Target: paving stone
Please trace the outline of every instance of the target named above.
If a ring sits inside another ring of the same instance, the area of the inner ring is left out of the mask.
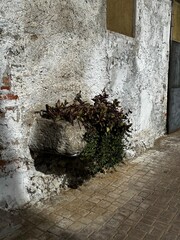
[[[59,237],[53,234],[47,232],[45,233],[38,238],[38,240],[59,240]]]
[[[41,236],[41,234],[42,236],[44,232],[41,230],[34,228],[30,230],[21,236],[22,239],[37,238]]]
[[[69,230],[75,231],[79,231],[85,228],[87,225],[82,223],[83,222],[77,222],[79,221],[75,222],[68,227]]]
[[[57,226],[63,228],[63,229],[67,229],[72,223],[73,225],[73,221],[69,219],[65,218],[63,218],[60,222],[56,223]]]
[[[98,204],[97,202],[97,206],[104,208],[108,208],[111,204],[110,202],[103,200],[101,200]]]
[[[156,220],[157,219],[153,216],[151,216],[147,214],[145,214],[140,221],[140,222],[144,223],[148,225],[152,225]]]
[[[94,233],[87,238],[90,240],[109,240],[109,235],[106,234],[108,233],[99,231]]]
[[[113,229],[115,228],[115,229],[119,227],[121,223],[118,219],[111,218],[106,224],[105,226],[109,227]]]
[[[45,231],[49,229],[49,228],[53,226],[54,223],[51,222],[47,220],[44,220],[46,221],[42,221],[39,225],[38,223],[37,228],[43,231]]]
[[[78,220],[82,218],[83,217],[79,214],[76,213],[74,214],[70,217],[68,219],[72,220],[73,222]]]
[[[161,240],[176,240],[178,236],[178,234],[174,232],[168,232],[164,234],[163,235],[161,238]]]
[[[67,191],[62,191],[60,195],[35,205],[29,208],[14,212],[4,212],[0,210],[0,240],[86,240],[113,240],[176,240],[180,239],[180,175],[179,177],[180,165],[179,157],[180,155],[180,131],[158,141],[154,148],[148,151],[139,158],[130,161],[125,165],[121,164],[116,167],[116,171],[107,172],[106,174],[98,174],[77,189],[71,189]],[[176,148],[173,147],[176,142]]]
[[[68,240],[87,240],[88,238],[86,234],[83,234],[77,233],[75,234],[73,234],[70,238],[69,236]]]
[[[144,231],[145,233],[149,233],[152,232],[152,231],[154,227],[146,224],[144,223],[139,223],[137,224],[135,229],[138,229]]]
[[[160,239],[160,238],[163,234],[165,231],[165,229],[153,228],[153,229],[150,233],[150,234],[152,237],[152,239]]]
[[[142,214],[135,212],[134,212],[127,218],[129,219],[137,222],[141,220],[143,216]]]
[[[119,232],[115,234],[113,238],[113,240],[122,240],[126,238],[127,236],[127,234],[123,232]]]
[[[60,222],[63,218],[63,216],[55,214],[56,213],[52,213],[48,215],[48,220],[54,223]]]
[[[118,213],[119,213],[124,216],[126,217],[130,216],[133,212],[132,210],[127,209],[123,207],[118,209]]]
[[[91,211],[99,215],[101,215],[105,213],[106,211],[107,210],[102,207],[96,206],[92,208]]]
[[[147,233],[139,229],[135,228],[133,229],[132,229],[128,232],[128,236],[125,238],[128,239],[135,238],[136,240],[136,238],[140,240],[140,239],[144,239],[143,238],[146,234]]]
[[[68,218],[74,214],[75,213],[71,211],[63,208],[59,209],[56,213],[58,215],[63,217]]]
[[[28,218],[28,221],[36,225],[38,225],[43,221],[45,221],[45,218],[35,215],[31,216]]]
[[[86,219],[92,220],[92,221],[96,219],[99,215],[99,214],[94,212],[90,212],[87,216],[86,214]]]
[[[94,232],[99,230],[101,226],[99,225],[91,225],[91,227],[88,227],[88,226],[84,228],[81,230],[80,230],[79,234],[82,236],[86,236],[87,238],[91,235],[93,234],[91,233],[95,233]]]
[[[119,208],[118,204],[116,207],[114,204],[112,204],[108,207],[108,211],[114,212]]]

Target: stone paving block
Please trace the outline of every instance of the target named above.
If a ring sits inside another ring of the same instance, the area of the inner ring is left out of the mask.
[[[93,220],[95,220],[99,215],[99,214],[94,212],[90,212],[87,216],[86,214],[86,219]]]
[[[119,233],[115,233],[114,237],[111,239],[116,240],[122,240],[126,238],[127,236],[128,235],[124,232],[117,232]]]
[[[122,213],[117,212],[113,215],[113,219],[120,221],[118,222],[123,222],[127,217],[126,216],[121,214]]]
[[[150,206],[148,209],[148,214],[153,217],[157,218],[164,210],[163,208],[158,208],[155,206]]]
[[[110,236],[106,233],[108,232],[99,231],[94,233],[87,238],[90,240],[109,240],[110,238]]]
[[[118,206],[114,206],[116,205],[112,204],[108,207],[108,211],[114,212],[120,207]]]
[[[59,240],[59,237],[53,234],[46,232],[37,239],[39,240]]]
[[[139,207],[132,204],[130,204],[129,202],[123,205],[123,207],[127,209],[132,211],[136,211],[138,208]]]
[[[176,240],[178,236],[178,234],[174,232],[168,232],[164,234],[163,235],[161,238],[161,240]]]
[[[157,219],[153,216],[147,215],[149,214],[145,214],[140,221],[140,222],[144,223],[148,225],[153,225],[153,224],[156,220]]]
[[[77,220],[80,220],[78,221],[87,225],[91,223],[92,221],[92,219],[90,219],[87,217],[88,218],[84,217],[82,217]]]
[[[64,230],[58,226],[56,225],[52,226],[51,228],[49,228],[48,232],[58,236],[62,234],[63,231],[64,233]]]
[[[125,204],[127,204],[125,203],[129,200],[126,201],[122,199],[117,199],[113,202],[112,203],[113,206],[121,207]]]
[[[2,238],[0,238],[0,239],[7,240],[24,240],[22,238],[22,234],[25,233],[21,231],[21,229],[16,230],[18,231],[11,233],[13,232],[9,232],[4,239],[4,237]]]
[[[96,203],[95,204],[100,202],[101,200],[98,198],[93,196],[93,197],[88,199],[89,203],[90,202]]]
[[[120,220],[119,222],[119,219],[112,218],[104,225],[107,227],[112,229],[116,229],[120,226],[121,222]]]
[[[72,231],[78,232],[79,231],[85,228],[86,228],[87,225],[81,222],[75,221],[77,222],[75,222],[68,227],[69,230]]]
[[[100,228],[100,225],[95,226],[94,224],[94,228],[92,227],[93,225],[91,225],[91,228],[89,227],[88,226],[79,231],[79,234],[82,236],[87,236],[84,238],[87,238],[93,233]]]
[[[54,213],[49,214],[48,216],[48,220],[54,223],[56,223],[62,220],[63,218],[63,216],[59,215],[57,215],[57,214],[53,212]]]
[[[127,236],[127,234],[129,231],[129,230],[133,228],[133,225],[130,223],[126,221],[127,222],[124,222],[120,223],[120,225],[118,229],[117,230],[118,234],[120,231],[120,233],[124,232]]]
[[[96,206],[92,208],[91,211],[100,215],[104,214],[106,211],[106,209],[102,207]],[[108,210],[110,208],[109,206]]]
[[[37,228],[43,231],[45,231],[49,229],[49,228],[53,226],[54,223],[51,222],[47,220],[42,221],[39,225],[38,223]]]
[[[135,195],[135,197],[134,195],[130,201],[132,201],[136,203],[141,204],[145,199],[145,198],[139,195]]]
[[[122,207],[117,210],[117,212],[126,217],[129,217],[133,212],[134,211],[124,208],[124,206]]]
[[[179,223],[180,225],[180,213],[178,211],[178,213],[173,220],[174,223],[177,224]]]
[[[63,229],[67,229],[72,223],[73,225],[73,221],[69,219],[65,218],[63,218],[60,222],[56,223],[57,226]]]
[[[144,201],[141,203],[140,203],[139,207],[143,209],[147,209],[146,210],[151,206],[150,200],[149,202],[150,203],[148,203]]]
[[[30,230],[23,234],[22,234],[21,238],[19,235],[18,237],[23,239],[36,238],[40,237],[40,236],[45,232],[39,229],[34,228]]]
[[[42,217],[36,215],[32,215],[34,216],[30,216],[28,219],[28,221],[36,225],[38,225],[43,221],[45,221],[45,219],[46,218]]]
[[[138,223],[135,228],[135,229],[145,231],[143,232],[148,233],[152,232],[152,231],[154,227],[146,224],[144,223]]]
[[[67,218],[73,221],[74,222],[82,218],[82,216],[80,214],[74,213],[71,217]]]
[[[180,240],[180,175],[179,177],[180,163],[179,159],[180,153],[180,136],[174,154],[173,149],[174,142],[170,146],[170,140],[163,142],[160,150],[155,146],[155,150],[150,150],[140,157],[140,160],[134,160],[124,165],[117,166],[116,171],[108,172],[105,174],[99,174],[77,189],[72,189],[61,193],[61,195],[35,205],[30,208],[22,210],[13,215],[0,212],[0,232],[6,227],[9,229],[4,240],[67,240],[99,240],[104,239],[113,240],[164,240],[168,239],[173,240]],[[19,229],[15,229],[11,232],[8,223],[12,226],[19,226]],[[7,222],[2,222],[3,213]],[[170,158],[173,153],[174,158]],[[166,153],[168,157],[165,157]]]
[[[70,240],[87,240],[88,238],[86,234],[75,233],[77,234],[73,234],[70,238],[67,239]]]
[[[81,207],[82,208],[78,208],[75,210],[76,211],[74,212],[82,217],[84,217],[90,213],[90,211]]]
[[[128,237],[127,235],[126,239],[131,239],[135,238],[136,240],[136,238],[140,240],[141,239],[143,239],[146,234],[147,233],[139,229],[135,228],[133,229],[131,229],[128,233]]]
[[[150,233],[150,234],[153,238],[151,239],[160,239],[162,235],[163,235],[166,230],[164,229],[160,229],[157,227],[153,228],[153,229]]]
[[[66,218],[72,217],[71,216],[75,213],[71,211],[64,208],[59,209],[56,213],[56,214]]]
[[[159,240],[159,237],[156,237],[150,234],[149,234],[145,235],[146,236],[142,239],[145,240]]]
[[[176,233],[180,235],[180,224],[178,223],[174,223],[173,220],[171,225],[169,225],[168,231],[176,232]]]
[[[84,202],[83,205],[83,209],[89,210],[90,211],[94,206],[95,208],[96,204],[88,201],[86,202]]]
[[[166,223],[160,222],[157,220],[153,223],[152,227],[153,225],[155,229],[159,229],[161,231],[165,232],[169,230],[170,226],[170,225]]]

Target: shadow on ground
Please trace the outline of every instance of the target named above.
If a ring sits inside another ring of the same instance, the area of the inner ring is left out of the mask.
[[[74,233],[69,231],[61,228],[57,226],[55,222],[51,220],[51,217],[47,218],[47,210],[43,211],[37,214],[38,209],[34,208],[34,210],[32,209],[26,209],[14,211],[9,211],[9,212],[2,210],[0,210],[0,219],[1,223],[0,226],[0,240],[65,240],[70,238],[73,235],[73,239],[74,240],[79,240],[79,238],[74,235],[73,234]],[[62,217],[57,217],[57,221]]]
[[[44,153],[46,154],[38,154],[31,152],[32,157],[34,160],[34,165],[37,171],[41,172],[48,175],[50,174],[54,174],[58,176],[66,175],[66,176],[68,180],[68,187],[72,188],[76,188],[84,183],[85,180],[89,180],[92,176],[89,172],[89,167],[86,161],[81,161],[78,157],[74,157],[62,156],[50,154]]]

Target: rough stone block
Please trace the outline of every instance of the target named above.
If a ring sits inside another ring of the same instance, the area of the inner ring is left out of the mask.
[[[80,123],[76,121],[75,121],[73,125],[70,123],[66,121],[61,120],[57,121],[55,121],[47,119],[36,119],[36,120],[33,125],[31,131],[29,143],[29,148],[34,152],[40,153],[45,152],[54,154],[63,155],[76,156],[80,154],[84,148],[86,143],[83,138],[86,131],[85,130],[84,126]]]

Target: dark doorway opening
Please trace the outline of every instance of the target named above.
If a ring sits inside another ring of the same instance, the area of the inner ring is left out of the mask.
[[[168,133],[170,133],[180,129],[180,2],[176,0],[173,1],[172,20],[171,34],[170,45],[170,54],[169,75],[169,79],[168,98],[168,124],[167,122]]]

